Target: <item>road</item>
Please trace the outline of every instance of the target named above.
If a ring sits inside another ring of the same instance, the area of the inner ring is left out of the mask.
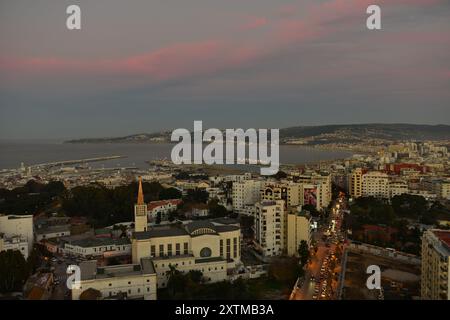
[[[338,280],[340,272],[342,245],[343,235],[341,231],[341,226],[343,213],[342,210],[346,206],[345,199],[341,197],[333,203],[330,216],[313,235],[313,239],[316,244],[317,251],[312,250],[312,255],[309,263],[305,270],[305,274],[304,279],[297,282],[299,285],[293,289],[290,299],[295,300],[325,299],[327,300],[336,299]],[[333,219],[335,224],[333,229],[332,223]]]

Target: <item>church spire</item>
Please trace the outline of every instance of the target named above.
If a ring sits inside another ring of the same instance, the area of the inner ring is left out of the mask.
[[[142,185],[142,179],[143,178],[139,177],[139,185],[137,201],[137,205],[144,205],[144,197]]]

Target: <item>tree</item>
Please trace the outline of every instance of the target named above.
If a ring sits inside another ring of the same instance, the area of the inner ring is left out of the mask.
[[[160,224],[161,222],[161,212],[157,212],[157,213],[155,221],[156,224]]]
[[[188,190],[187,194],[186,199],[187,202],[202,203],[207,203],[209,196],[208,192],[204,191],[206,190],[195,188],[197,189],[194,189]]]
[[[24,284],[29,275],[29,269],[26,261],[23,255],[19,251],[15,250],[8,250],[0,252],[0,292],[4,293],[16,291],[21,291]]]
[[[159,195],[159,199],[161,200],[178,199],[182,197],[182,192],[175,188],[168,188],[163,190],[162,190]]]
[[[79,298],[81,300],[97,300],[101,299],[102,295],[100,291],[92,288],[88,288],[82,292]]]
[[[300,264],[302,268],[306,265],[310,256],[310,253],[307,242],[305,240],[301,240],[300,244],[299,245],[298,252],[300,260]]]
[[[209,214],[214,217],[223,217],[227,216],[228,212],[225,207],[219,204],[217,199],[213,199],[209,201],[208,206]]]

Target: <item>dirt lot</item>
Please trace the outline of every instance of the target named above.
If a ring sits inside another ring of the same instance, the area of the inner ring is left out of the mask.
[[[376,265],[380,267],[381,273],[381,284],[384,289],[384,300],[398,300],[411,299],[416,296],[419,296],[420,286],[420,266],[405,263],[395,260],[364,253],[359,253],[349,252],[346,267],[344,288],[342,298],[345,300],[377,300],[379,295],[379,290],[369,290],[366,285],[366,281],[369,276],[366,272],[368,265]]]

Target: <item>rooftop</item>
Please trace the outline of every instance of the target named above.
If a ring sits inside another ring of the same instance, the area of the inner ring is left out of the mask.
[[[433,232],[438,239],[450,250],[450,230],[433,230]]]
[[[81,280],[102,279],[108,278],[129,276],[140,275],[155,274],[155,271],[152,260],[149,258],[142,258],[140,264],[130,264],[107,266],[101,267],[97,267],[97,260],[91,260],[80,263],[81,275]]]
[[[110,238],[88,238],[86,239],[82,239],[73,241],[69,244],[76,246],[79,246],[84,248],[89,247],[107,246],[110,245],[126,245],[130,244],[130,242],[128,238],[120,238],[116,239]]]
[[[234,219],[234,221],[229,220],[227,224],[222,224],[216,220],[202,220],[200,221],[193,221],[183,225],[156,226],[147,231],[137,232],[133,233],[133,237],[138,240],[143,240],[151,238],[165,237],[182,236],[191,235],[195,235],[195,231],[202,229],[209,229],[214,231],[214,233],[227,232],[232,231],[239,230],[239,226],[232,224],[233,222],[237,223]]]

